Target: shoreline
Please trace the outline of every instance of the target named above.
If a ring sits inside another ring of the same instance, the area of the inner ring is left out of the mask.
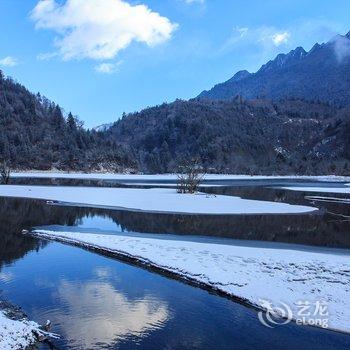
[[[70,172],[54,170],[48,171],[33,170],[29,171],[13,171],[11,175],[12,178],[55,178],[99,180],[139,180],[137,181],[146,180],[163,180],[176,181],[178,178],[176,174],[169,173],[159,174],[135,174],[121,173],[99,172],[91,172],[87,173],[79,172]],[[338,181],[343,182],[350,182],[350,176],[328,174],[318,175],[295,175],[291,174],[287,175],[257,175],[235,174],[205,174],[203,181],[237,180],[262,180],[277,179],[314,180],[336,182]]]
[[[64,237],[59,235],[59,232],[55,235],[43,232],[32,231],[24,233],[40,239],[59,242],[65,244],[75,246],[101,255],[110,257],[148,270],[152,272],[155,272],[167,277],[181,281],[195,287],[198,287],[207,291],[226,298],[250,308],[252,308],[257,311],[267,311],[262,306],[246,298],[220,288],[216,282],[210,283],[210,281],[205,282],[196,278],[196,275],[190,275],[178,268],[173,268],[169,266],[160,265],[146,258],[139,255],[134,255],[123,251],[85,242],[81,240],[70,237]],[[334,332],[345,334],[350,334],[350,329],[340,328],[330,326],[326,328],[323,328],[317,325],[308,325],[314,327],[323,329]],[[292,321],[296,322],[294,315]]]
[[[15,305],[5,300],[0,299],[0,347],[2,350],[25,349],[34,347],[41,342],[49,342],[48,338],[59,338],[56,334],[50,333],[46,330],[49,328],[49,321],[46,326],[42,326],[35,322],[30,320],[21,307]]]

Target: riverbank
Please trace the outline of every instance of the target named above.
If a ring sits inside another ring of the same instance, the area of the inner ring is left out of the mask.
[[[88,173],[71,172],[49,171],[25,171],[21,172],[13,172],[10,177],[17,178],[48,178],[69,179],[92,180],[112,180],[121,181],[125,180],[148,181],[152,181],[156,180],[161,181],[176,181],[178,178],[176,174],[126,174],[102,172]],[[341,181],[345,182],[350,181],[350,176],[326,175],[255,175],[233,174],[205,174],[203,180],[208,181],[237,180],[257,180],[286,179],[305,180],[328,181]]]
[[[21,309],[5,301],[0,301],[0,350],[22,350],[37,343],[42,340],[47,336],[56,336],[43,330],[42,327],[37,323],[28,319]]]
[[[164,240],[151,238],[96,234],[75,232],[62,232],[43,230],[36,230],[30,234],[38,237],[76,245],[132,260],[138,263],[164,271],[175,275],[182,279],[202,285],[260,309],[265,309],[261,301],[269,301],[273,308],[278,308],[281,302],[285,303],[291,310],[293,318],[297,317],[299,309],[299,302],[306,301],[312,305],[322,302],[326,302],[329,314],[328,328],[334,330],[350,333],[350,282],[349,255],[344,253],[315,252],[303,250],[275,249],[183,241],[179,240]]]

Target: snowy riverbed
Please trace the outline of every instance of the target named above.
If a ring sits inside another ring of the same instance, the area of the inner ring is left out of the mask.
[[[297,205],[292,205],[285,203],[243,199],[238,197],[219,195],[208,195],[203,193],[191,194],[178,194],[175,189],[156,188],[148,189],[118,188],[86,187],[40,186],[28,186],[2,185],[0,188],[0,196],[30,198],[62,202],[83,206],[104,207],[141,211],[174,213],[195,214],[280,214],[290,213],[290,214],[311,212],[319,209],[313,207]]]
[[[36,230],[32,234],[43,238],[52,239],[87,247],[96,248],[103,251],[131,258],[143,263],[175,274],[185,279],[193,281],[238,298],[252,305],[262,308],[261,300],[268,300],[274,308],[280,306],[281,302],[286,303],[292,311],[294,319],[300,309],[299,302],[308,302],[312,304],[325,301],[329,312],[328,321],[328,328],[350,333],[350,251],[330,250],[319,249],[315,251],[305,247],[299,250],[295,249],[276,249],[269,247],[256,247],[239,245],[163,239],[111,235],[77,232],[63,232],[44,230]]]

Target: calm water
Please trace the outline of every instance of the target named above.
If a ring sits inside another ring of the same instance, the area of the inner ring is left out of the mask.
[[[349,222],[329,214],[325,214],[326,210],[349,215],[349,205],[336,203],[315,203],[322,210],[317,215],[221,216],[216,217],[204,216],[147,214],[71,207],[51,206],[39,201],[0,198],[0,286],[2,297],[22,307],[29,317],[44,324],[48,318],[53,322],[53,331],[62,335],[62,339],[53,343],[60,349],[191,349],[350,349],[350,336],[309,327],[302,327],[291,324],[273,329],[262,326],[258,320],[256,311],[206,291],[146,270],[75,247],[36,239],[19,235],[22,229],[37,226],[50,226],[55,229],[77,230],[90,232],[102,231],[112,234],[136,233],[191,235],[189,239],[204,235],[217,236],[217,238],[248,240],[252,245],[256,241],[266,242],[299,243],[316,246],[350,248],[350,231]],[[241,184],[227,188],[212,188],[207,190],[250,198],[260,198],[310,204],[301,193],[264,188],[273,183],[245,186]]]

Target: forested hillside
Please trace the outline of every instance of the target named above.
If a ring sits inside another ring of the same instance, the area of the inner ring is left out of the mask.
[[[349,174],[350,146],[350,118],[349,107],[337,107],[329,103],[299,99],[286,99],[277,101],[261,100],[246,100],[240,97],[229,100],[194,99],[187,101],[178,100],[172,103],[160,105],[127,115],[112,125],[99,131],[85,129],[80,121],[70,113],[66,117],[58,105],[41,96],[30,93],[26,88],[1,74],[0,79],[0,160],[5,160],[14,169],[52,169],[90,171],[136,171],[148,173],[173,172],[185,160],[196,158],[207,172],[259,174]]]
[[[47,169],[56,168],[66,170],[74,169],[78,170],[105,169],[119,171],[135,166],[127,148],[119,144],[114,140],[106,140],[102,133],[85,130],[77,119],[70,112],[65,119],[60,106],[41,96],[30,93],[26,88],[3,75],[0,70],[0,159],[5,160],[15,169]]]
[[[197,99],[186,101],[177,100],[173,103],[158,106],[125,116],[105,132],[108,137],[131,147],[141,170],[147,172],[172,172],[184,159],[197,158],[208,172],[252,173],[311,174],[330,173],[349,174],[350,126],[349,110],[345,108],[337,108],[325,103],[296,100],[283,100],[274,102],[263,100],[244,100],[239,97],[228,101],[213,101]]]

